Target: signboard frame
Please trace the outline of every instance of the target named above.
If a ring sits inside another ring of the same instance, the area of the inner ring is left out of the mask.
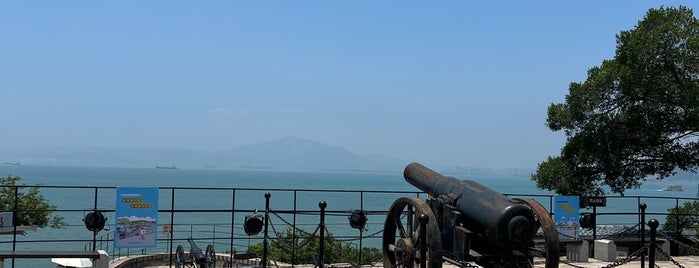
[[[158,187],[118,187],[116,193],[115,227],[116,225],[114,244],[114,248],[133,248],[156,247],[157,235],[158,191]]]

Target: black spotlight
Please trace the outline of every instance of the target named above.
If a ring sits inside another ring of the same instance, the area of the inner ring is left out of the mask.
[[[263,217],[252,214],[253,215],[249,215],[245,216],[244,226],[244,230],[246,234],[250,236],[258,234],[262,229],[263,227]]]
[[[94,232],[98,232],[104,229],[105,224],[107,219],[101,211],[95,211],[87,214],[83,220],[85,225],[87,229]]]
[[[363,229],[367,221],[366,212],[363,210],[361,210],[356,209],[351,211],[351,215],[348,218],[351,227],[355,229]]]
[[[580,221],[580,227],[585,228],[596,228],[596,219],[595,214],[591,213],[580,213],[580,218],[579,223]]]

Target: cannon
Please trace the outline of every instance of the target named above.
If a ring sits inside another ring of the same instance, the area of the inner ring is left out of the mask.
[[[213,245],[208,245],[205,251],[198,247],[196,243],[192,238],[188,238],[187,241],[190,245],[190,251],[189,253],[191,260],[187,260],[185,256],[184,248],[180,245],[177,247],[175,257],[175,263],[177,268],[188,267],[206,268],[210,268],[215,267],[216,262],[216,258],[214,249]]]
[[[546,268],[557,268],[559,261],[559,248],[558,235],[551,217],[544,207],[533,199],[511,199],[489,188],[471,180],[460,180],[442,175],[418,163],[411,163],[405,168],[404,177],[406,181],[428,194],[427,200],[403,197],[396,200],[390,208],[384,224],[382,246],[384,267],[413,267],[422,264],[432,268],[441,267],[444,261],[467,268],[471,262],[487,268],[533,267],[533,257],[544,257]],[[425,221],[423,230],[419,219]]]

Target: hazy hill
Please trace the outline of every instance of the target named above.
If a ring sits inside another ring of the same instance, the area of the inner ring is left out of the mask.
[[[0,162],[20,162],[24,164],[59,165],[104,166],[151,167],[158,165],[165,166],[173,165],[183,168],[248,168],[294,170],[363,170],[386,171],[401,171],[408,161],[393,158],[379,155],[371,155],[363,156],[355,154],[344,148],[337,146],[332,146],[304,139],[293,137],[286,137],[278,140],[221,151],[209,151],[178,149],[156,148],[135,149],[79,146],[49,146],[25,148],[0,148]]]
[[[235,149],[219,152],[217,154],[226,161],[223,165],[232,165],[263,168],[284,169],[363,169],[359,164],[361,157],[341,147],[327,145],[303,139],[291,137],[264,143],[240,147]]]

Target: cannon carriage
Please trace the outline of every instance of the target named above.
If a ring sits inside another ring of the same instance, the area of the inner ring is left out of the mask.
[[[447,177],[417,163],[411,163],[405,168],[404,179],[429,195],[426,201],[416,198],[399,198],[392,205],[385,221],[382,245],[384,267],[414,267],[422,263],[431,268],[441,267],[445,261],[462,266],[468,266],[470,262],[485,267],[501,268],[510,267],[533,267],[533,257],[544,257],[546,268],[558,268],[559,256],[558,234],[547,210],[535,200],[523,199],[511,199],[476,182],[468,180],[458,180],[452,177]]]
[[[205,251],[198,247],[196,243],[192,238],[188,238],[187,241],[190,245],[190,249],[189,254],[186,254],[182,245],[178,245],[176,249],[175,258],[175,267],[178,268],[190,267],[201,268],[209,268],[216,267],[216,256],[215,251],[213,245],[208,245]]]

